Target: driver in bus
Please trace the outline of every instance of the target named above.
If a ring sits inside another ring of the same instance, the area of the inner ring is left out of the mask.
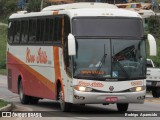
[[[90,67],[99,67],[100,63],[100,61],[98,61],[98,60],[94,58],[89,66]]]

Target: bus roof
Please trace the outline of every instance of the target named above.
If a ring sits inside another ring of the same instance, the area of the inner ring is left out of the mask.
[[[57,15],[58,14],[65,14],[69,16],[71,17],[69,18],[80,16],[110,16],[127,17],[137,17],[141,18],[141,17],[138,13],[131,11],[118,8],[115,5],[106,3],[70,3],[72,4],[55,5],[50,6],[45,8],[40,12],[23,13],[23,12],[12,14],[10,17],[10,19],[19,18],[27,17],[42,16],[53,15],[56,10]]]
[[[74,9],[90,8],[111,8],[114,9],[112,8],[116,9],[118,7],[112,4],[104,3],[96,3],[92,2],[90,3],[84,2],[80,2],[82,3],[73,3],[69,4],[57,5],[53,5],[45,8],[41,11],[57,11],[61,10]]]

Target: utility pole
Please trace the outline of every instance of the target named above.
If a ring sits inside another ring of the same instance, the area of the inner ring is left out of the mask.
[[[25,1],[23,0],[19,0],[18,3],[18,7],[23,10],[25,6]]]

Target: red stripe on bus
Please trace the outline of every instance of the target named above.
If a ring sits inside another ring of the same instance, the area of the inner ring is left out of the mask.
[[[25,81],[23,85],[24,85],[24,92],[28,95],[45,98],[51,99],[55,99],[55,83],[52,82],[36,71],[26,64],[10,53],[8,51],[7,56],[7,65],[9,70],[10,68],[13,72],[12,77],[13,77],[12,79],[13,89],[12,87],[11,91],[18,92],[14,90],[18,88],[17,86],[18,76],[19,75],[21,74],[24,80]],[[32,85],[34,89],[35,87],[35,92],[32,88]],[[30,82],[31,80],[31,84]],[[42,92],[44,93],[41,93]]]

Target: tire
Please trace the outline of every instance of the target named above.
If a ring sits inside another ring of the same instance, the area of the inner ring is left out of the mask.
[[[70,112],[72,107],[72,103],[68,103],[66,102],[62,99],[63,93],[60,85],[58,92],[59,90],[58,94],[58,98],[60,105],[61,111],[66,112]]]
[[[126,112],[128,109],[129,104],[127,103],[117,103],[117,108],[119,112]]]
[[[22,104],[29,104],[29,96],[25,95],[23,91],[22,81],[20,81],[19,85],[18,90],[20,101]]]
[[[38,98],[34,97],[30,97],[29,100],[30,104],[38,104],[39,100]]]
[[[160,88],[154,88],[152,91],[152,96],[155,98],[159,98],[160,96]]]

